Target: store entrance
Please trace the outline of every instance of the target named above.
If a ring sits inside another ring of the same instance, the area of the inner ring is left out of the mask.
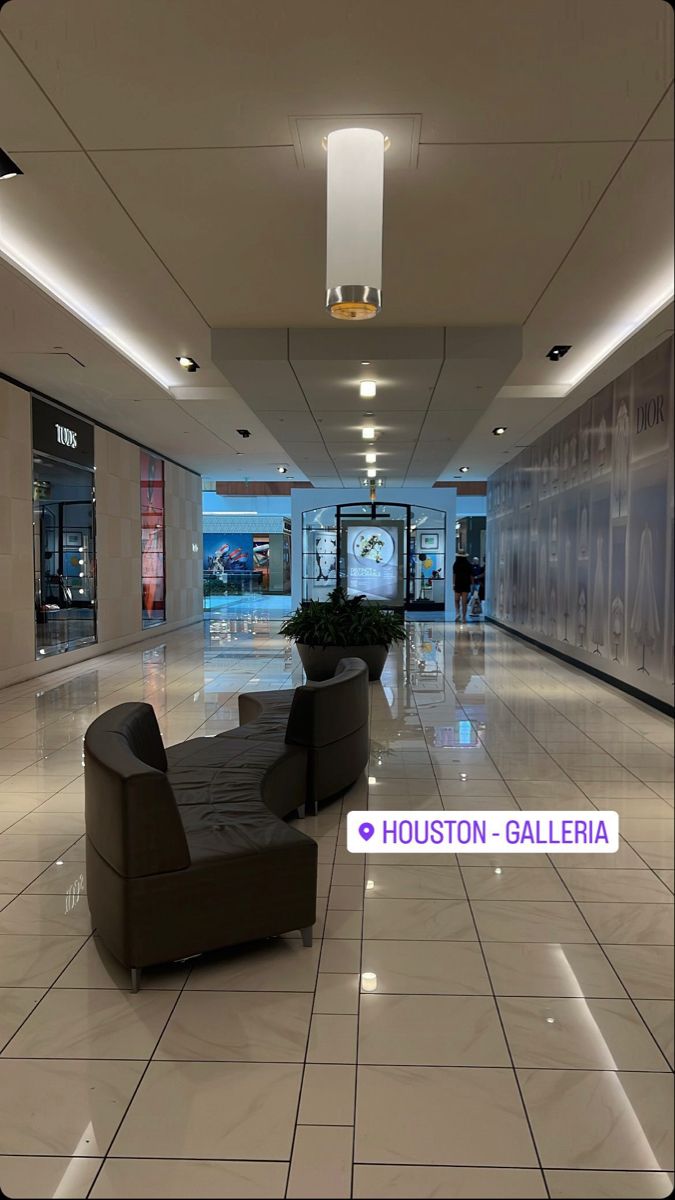
[[[69,650],[96,641],[95,586],[95,538],[93,473],[89,469],[60,462],[37,452],[33,457],[33,520],[36,638],[36,656],[40,657]]]

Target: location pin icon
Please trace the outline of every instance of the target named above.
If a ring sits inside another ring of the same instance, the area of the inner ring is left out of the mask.
[[[373,835],[375,831],[374,826],[370,823],[364,822],[359,827],[359,832],[361,837],[367,842]]]

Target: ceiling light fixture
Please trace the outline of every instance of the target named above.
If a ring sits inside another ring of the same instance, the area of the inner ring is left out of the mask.
[[[0,149],[0,180],[7,180],[22,175],[22,171],[6,152]]]
[[[382,240],[385,137],[378,129],[335,129],[327,137],[327,216],[326,293],[326,306],[331,316],[345,320],[362,320],[375,317],[381,309]]]
[[[288,470],[287,466],[279,465],[277,468],[277,472],[281,474],[286,474]]]
[[[569,345],[555,345],[546,353],[546,358],[553,362],[556,362],[563,358],[572,347]]]
[[[377,390],[377,385],[375,381],[369,380],[365,380],[360,382],[359,390],[361,399],[368,399],[375,398]]]
[[[370,464],[374,464],[377,460],[377,456],[375,452],[371,451],[366,453],[365,458],[366,463]]]
[[[375,478],[377,474],[377,471],[375,467],[368,467],[367,472],[367,477],[370,479]]]
[[[189,372],[196,372],[199,368],[199,364],[192,358],[189,356],[182,355],[176,356],[176,360],[182,368]]]
[[[366,367],[371,365],[370,361],[362,361],[361,364],[361,366]]]
[[[470,469],[468,466],[463,466],[459,468],[459,472],[463,474],[468,473]]]
[[[374,426],[364,426],[362,429],[362,436],[364,440],[370,440],[374,439],[375,435],[375,430]]]
[[[502,436],[507,431],[507,427],[501,426],[497,426],[492,431],[494,436]]]

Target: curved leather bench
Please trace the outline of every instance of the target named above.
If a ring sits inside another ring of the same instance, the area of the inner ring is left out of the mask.
[[[300,928],[305,945],[311,945],[311,930],[316,914],[317,843],[278,818],[266,805],[263,794],[267,771],[258,759],[257,767],[190,767],[169,761],[151,705],[128,702],[97,717],[85,734],[85,800],[88,900],[94,926],[113,955],[132,971],[132,987],[138,988],[140,968]],[[303,753],[291,753],[281,776],[300,768],[295,786],[301,786]],[[267,769],[274,776],[277,760],[272,753]],[[236,758],[243,750],[233,744],[228,748]],[[175,761],[184,747],[176,747],[170,757]]]
[[[263,738],[267,744],[276,744],[285,738],[286,745],[302,746],[306,749],[305,811],[314,811],[318,803],[340,793],[354,783],[367,764],[369,755],[369,702],[368,669],[362,658],[342,658],[331,680],[309,682],[292,692],[284,691],[241,693],[238,698],[240,726],[235,732],[239,737]],[[218,736],[217,741],[229,737],[227,733]]]
[[[368,735],[369,697],[367,666],[360,658],[345,658],[339,664],[332,679],[320,682],[310,682],[294,690],[247,693],[239,695],[240,726],[215,737],[196,738],[167,749],[167,758],[174,778],[185,780],[187,787],[207,789],[214,773],[226,768],[228,772],[260,771],[263,802],[277,815],[285,816],[294,811],[314,811],[316,804],[341,792],[354,783],[367,764],[369,752]]]
[[[116,958],[130,968],[135,985],[142,967],[300,928],[308,946],[315,917],[317,844],[278,818],[343,790],[356,780],[368,760],[368,673],[361,659],[344,659],[332,679],[281,693],[249,693],[239,697],[243,725],[214,738],[198,738],[165,749],[152,706],[139,703],[120,704],[95,720],[85,734],[85,803],[89,905],[96,930]]]

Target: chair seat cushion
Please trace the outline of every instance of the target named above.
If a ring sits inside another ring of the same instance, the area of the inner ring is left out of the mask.
[[[221,861],[256,856],[271,850],[294,847],[308,840],[305,836],[275,817],[259,799],[257,785],[248,781],[233,795],[229,788],[225,803],[211,802],[193,803],[181,808],[181,815],[190,852],[193,868],[212,859]]]

